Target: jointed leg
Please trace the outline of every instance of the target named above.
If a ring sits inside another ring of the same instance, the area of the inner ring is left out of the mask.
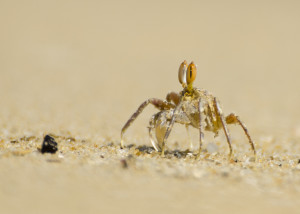
[[[124,148],[123,141],[123,136],[125,132],[127,129],[131,124],[139,115],[149,103],[150,103],[156,107],[161,110],[173,108],[174,106],[173,104],[165,102],[162,100],[155,98],[150,98],[141,104],[137,110],[130,118],[123,127],[121,131],[121,148]]]
[[[202,136],[203,134],[202,125],[201,121],[202,122],[201,107],[201,98],[200,98],[198,103],[199,119],[199,150],[197,155],[197,159],[198,159],[200,158],[200,154],[202,150]]]
[[[226,123],[229,124],[239,124],[242,128],[244,130],[245,134],[246,135],[248,139],[255,156],[256,159],[256,150],[254,144],[246,127],[243,123],[239,118],[238,116],[233,113],[232,113],[230,114],[226,117]]]
[[[164,137],[162,144],[162,147],[161,156],[164,156],[165,147],[165,143],[171,131],[175,121],[176,114],[181,107],[182,106],[182,102],[180,102],[173,111],[171,120],[168,124],[168,125],[165,136]]]
[[[189,124],[187,124],[185,125],[188,137],[188,142],[190,146],[190,149],[193,150],[193,145],[191,139],[189,128]]]
[[[217,100],[215,99],[217,98],[214,98],[214,102],[216,109],[218,115],[217,118],[220,118],[222,125],[225,135],[226,136],[230,151],[229,156],[230,159],[232,155],[232,148],[231,141],[228,129],[227,128],[226,122],[224,116]]]
[[[180,94],[179,94],[176,92],[172,92],[174,91],[170,92],[169,92],[166,97],[166,99],[169,103],[170,102],[172,101],[175,105],[179,105],[178,104],[180,101],[180,96],[181,98]]]

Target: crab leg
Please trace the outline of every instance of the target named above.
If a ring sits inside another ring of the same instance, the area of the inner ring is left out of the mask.
[[[176,92],[171,91],[173,92],[169,92],[166,97],[166,100],[169,102],[174,101],[172,102],[176,105],[178,105],[178,104],[180,101],[180,96],[181,98],[180,94],[179,94]]]
[[[180,103],[181,95],[179,93],[172,91],[168,93],[166,97],[166,99],[168,102],[172,102],[171,101],[176,105],[178,105],[179,101]],[[189,124],[187,124],[185,125],[188,137],[188,142],[190,145],[190,149],[193,150],[193,146],[190,134],[189,128]]]
[[[199,98],[198,106],[199,116],[199,150],[197,155],[197,159],[198,159],[200,158],[200,154],[202,150],[202,138],[203,134],[202,125],[201,121],[202,122],[201,107],[201,98]]]
[[[228,145],[230,150],[229,154],[229,158],[231,158],[232,154],[232,148],[231,141],[228,129],[226,123],[224,116],[217,100],[215,96],[214,101],[214,102],[216,109],[216,111],[218,115],[218,117],[221,121],[223,129],[227,139]]]
[[[121,148],[124,148],[123,141],[123,136],[128,127],[130,126],[132,122],[136,119],[149,103],[150,103],[156,107],[157,108],[161,110],[173,108],[174,106],[173,104],[166,102],[160,99],[154,98],[150,98],[142,103],[137,110],[130,118],[123,127],[121,131]]]
[[[192,142],[190,133],[189,128],[189,124],[187,124],[185,125],[186,129],[188,138],[188,142],[190,146],[190,150],[193,150],[193,143]]]
[[[167,139],[168,138],[174,124],[176,116],[176,114],[181,107],[182,106],[182,102],[180,102],[173,111],[172,115],[171,120],[168,124],[167,129],[165,134],[164,139],[162,143],[162,147],[161,156],[164,157],[165,145],[165,143]]]
[[[164,139],[162,143],[161,150],[161,156],[164,157],[165,155],[165,145],[168,138],[170,134],[172,129],[175,122],[176,114],[178,112],[182,105],[182,102],[180,102],[176,107],[173,112],[172,115],[170,123],[168,123],[168,125],[166,133]]]
[[[229,124],[239,124],[242,128],[244,130],[245,134],[246,135],[248,139],[255,156],[256,159],[256,151],[255,146],[252,140],[248,131],[248,130],[245,125],[239,118],[236,114],[232,113],[230,114],[226,117],[226,123]]]

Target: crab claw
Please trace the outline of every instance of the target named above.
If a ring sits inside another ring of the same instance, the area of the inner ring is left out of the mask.
[[[163,141],[166,133],[167,127],[167,123],[166,116],[163,114],[166,112],[164,112],[153,116],[150,121],[149,132],[150,140],[152,144],[156,151],[161,151]]]

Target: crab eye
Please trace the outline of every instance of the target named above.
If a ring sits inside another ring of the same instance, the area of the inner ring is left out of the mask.
[[[195,80],[197,72],[196,68],[196,64],[195,66],[194,62],[191,62],[188,67],[187,69],[186,76],[186,81],[188,85],[192,83]]]
[[[186,77],[185,79],[187,67],[187,62],[185,59],[181,64],[179,68],[178,75],[179,81],[181,84],[185,84],[186,82]]]

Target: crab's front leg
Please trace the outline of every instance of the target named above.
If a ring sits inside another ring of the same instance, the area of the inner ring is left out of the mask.
[[[162,142],[162,147],[161,156],[164,157],[165,149],[165,143],[167,139],[168,138],[173,126],[175,121],[176,115],[181,108],[182,106],[182,102],[179,102],[179,103],[176,107],[172,112],[172,114],[170,122],[168,124],[165,135]]]
[[[166,99],[169,102],[173,102],[176,106],[180,102],[181,96],[179,93],[172,91],[167,94]],[[186,125],[185,125],[188,137],[188,142],[190,146],[190,149],[193,150],[193,146],[190,134],[189,128],[189,124],[188,124]]]
[[[190,130],[189,128],[190,124],[187,124],[185,125],[188,139],[188,142],[190,146],[190,149],[192,152],[193,148],[193,144],[191,139]]]
[[[131,124],[140,114],[146,107],[148,104],[152,104],[153,105],[157,108],[161,110],[167,109],[174,108],[174,104],[164,101],[160,99],[155,98],[151,98],[143,102],[126,123],[123,127],[121,131],[121,148],[124,148],[123,141],[123,136],[125,132],[127,129]]]

